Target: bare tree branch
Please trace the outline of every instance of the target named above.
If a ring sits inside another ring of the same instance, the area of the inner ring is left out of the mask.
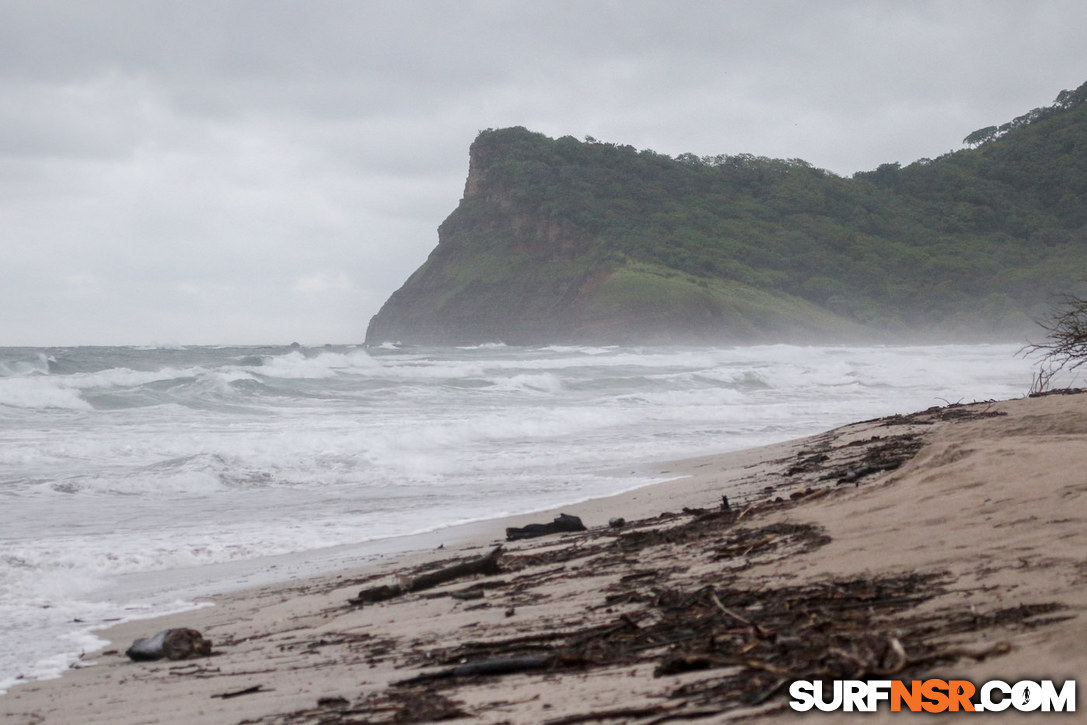
[[[1034,376],[1031,392],[1042,392],[1048,388],[1053,377],[1061,370],[1074,370],[1087,363],[1087,300],[1073,295],[1066,295],[1062,307],[1054,311],[1050,319],[1038,322],[1047,332],[1046,342],[1028,344],[1020,351],[1028,355],[1041,354],[1038,372]]]

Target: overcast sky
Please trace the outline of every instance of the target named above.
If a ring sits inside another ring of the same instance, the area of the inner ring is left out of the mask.
[[[369,318],[437,244],[437,226],[457,206],[466,177],[469,145],[481,129],[520,125],[554,136],[592,137],[673,155],[751,154],[801,159],[843,175],[956,150],[970,131],[1009,120],[1087,81],[1087,4],[1081,0],[804,0],[786,1],[498,0],[412,1],[145,0],[0,0],[0,345],[338,343],[361,342]]]

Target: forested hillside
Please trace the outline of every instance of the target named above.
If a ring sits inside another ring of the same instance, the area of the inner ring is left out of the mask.
[[[868,337],[1004,336],[1025,330],[1058,294],[1079,290],[1087,269],[1087,84],[1010,122],[969,133],[963,150],[904,166],[889,163],[846,179],[801,161],[749,156],[671,157],[633,147],[565,137],[554,140],[522,128],[485,131],[473,142],[464,199],[439,229],[439,247],[372,320],[367,341],[457,343],[502,340],[512,343],[590,342],[658,342],[856,339]]]

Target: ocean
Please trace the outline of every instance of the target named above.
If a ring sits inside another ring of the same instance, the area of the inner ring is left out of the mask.
[[[82,654],[103,646],[92,630],[117,619],[150,616],[194,606],[193,599],[220,591],[328,571],[408,547],[406,536],[472,521],[528,512],[628,490],[661,480],[652,463],[779,442],[850,422],[956,402],[1021,397],[1031,385],[1032,361],[1017,355],[1017,346],[997,344],[900,347],[802,347],[785,345],[720,348],[542,347],[403,348],[186,347],[0,348],[0,692],[21,680],[57,676]]]

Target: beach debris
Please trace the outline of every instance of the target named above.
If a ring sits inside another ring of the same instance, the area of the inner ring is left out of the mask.
[[[829,460],[829,456],[822,452],[816,452],[805,450],[797,454],[802,460],[797,464],[788,469],[783,475],[789,477],[819,469],[821,465]]]
[[[820,677],[838,678],[902,672],[941,650],[927,640],[933,620],[923,615],[912,621],[905,612],[941,593],[949,575],[941,572],[927,574],[911,573],[881,577],[839,578],[802,586],[762,586],[756,589],[711,584],[694,589],[654,585],[648,593],[643,580],[620,582],[614,588],[638,595],[627,600],[638,608],[609,621],[521,635],[505,639],[468,642],[443,650],[432,650],[427,658],[451,665],[396,684],[402,686],[479,675],[505,675],[541,669],[557,671],[643,662],[656,664],[654,675],[662,677],[698,670],[722,670],[720,679],[687,684],[687,697],[709,704],[719,686],[727,689],[736,704],[766,695],[781,677],[816,672]],[[751,549],[756,531],[738,531],[732,548]]]
[[[344,708],[350,706],[350,702],[347,698],[340,696],[326,696],[318,699],[317,702],[317,706],[321,708]]]
[[[859,486],[859,480],[872,474],[896,470],[916,455],[924,443],[917,434],[908,433],[885,437],[875,436],[867,440],[855,441],[843,446],[843,450],[863,448],[860,457],[836,466],[819,476],[819,481],[835,481],[837,485],[852,483]]]
[[[382,724],[404,725],[474,718],[473,714],[466,711],[463,704],[422,687],[389,688],[352,699],[341,695],[320,697],[315,706],[290,713],[268,715],[257,719],[247,719],[243,722],[253,725],[374,725]]]
[[[594,611],[614,612],[619,605],[626,609],[608,621],[582,614],[507,638],[465,642],[445,648],[428,646],[425,664],[447,666],[395,684],[399,687],[411,686],[445,690],[461,687],[464,677],[542,672],[550,675],[639,663],[650,664],[660,679],[702,670],[704,678],[677,684],[668,696],[681,704],[660,704],[676,711],[668,720],[755,706],[779,698],[789,682],[798,677],[841,678],[909,676],[929,666],[966,657],[1000,655],[1007,645],[979,651],[948,648],[946,637],[959,633],[1068,616],[1053,605],[1022,606],[990,613],[944,610],[937,615],[915,608],[946,592],[951,576],[945,572],[909,572],[854,578],[832,578],[795,586],[764,579],[753,586],[740,585],[726,573],[813,550],[831,541],[817,526],[787,522],[742,526],[736,513],[687,508],[683,514],[630,522],[631,532],[595,530],[566,547],[509,556],[504,565],[513,573],[529,563],[534,569],[568,560],[576,550],[583,573],[611,570],[635,553],[643,567],[620,578],[605,590],[605,598]],[[689,556],[710,556],[713,561],[732,562],[717,583],[701,586],[685,576],[686,566],[644,567],[650,547],[688,547]],[[551,721],[557,723],[598,721],[601,712],[582,712]],[[743,509],[751,518],[780,507],[762,502]],[[535,587],[547,582],[527,578],[513,577],[511,585]],[[811,493],[830,496],[834,488]]]
[[[343,698],[321,698],[316,708],[302,711],[283,717],[245,721],[252,723],[263,723],[279,725],[295,724],[352,725],[387,723],[391,725],[405,725],[413,723],[429,723],[467,718],[477,719],[465,709],[464,705],[440,694],[421,688],[391,688],[371,694],[351,702]]]
[[[1038,391],[1029,393],[1028,397],[1033,398],[1057,395],[1075,395],[1082,394],[1087,391],[1081,388],[1065,387],[1067,388],[1051,389],[1043,391]]]
[[[609,519],[608,523],[609,527],[614,528],[622,528],[627,523],[623,517],[614,517]]]
[[[187,628],[173,628],[161,631],[149,637],[136,639],[125,653],[133,661],[150,661],[162,659],[180,660],[211,655],[212,643],[196,630]]]
[[[589,722],[601,722],[611,720],[618,720],[627,721],[632,718],[643,718],[655,715],[662,715],[649,723],[661,723],[674,718],[670,714],[683,709],[684,703],[669,705],[660,704],[641,707],[627,707],[577,714],[545,721],[543,725],[578,725]],[[701,717],[708,717],[719,714],[719,709],[709,709],[701,711],[685,710],[674,719],[693,719]]]
[[[980,401],[971,403],[950,403],[945,406],[934,406],[922,411],[909,414],[899,414],[861,422],[865,423],[878,423],[882,426],[888,427],[910,425],[933,425],[938,422],[972,420],[996,417],[1002,417],[1009,414],[1005,411],[993,409],[995,401]]]
[[[893,470],[899,467],[899,463],[888,463],[880,465],[865,465],[850,469],[836,481],[838,485],[854,483],[856,486],[861,478],[872,474],[884,471]]]
[[[474,676],[490,676],[516,674],[546,668],[554,663],[555,657],[551,655],[535,656],[522,656],[490,658],[462,664],[433,672],[424,673],[410,679],[392,683],[396,686],[412,685],[440,679]]]
[[[352,642],[342,655],[370,663],[394,656],[397,668],[413,668],[416,676],[336,707],[261,718],[260,725],[344,724],[362,722],[407,724],[461,717],[490,722],[508,722],[511,700],[499,677],[510,674],[562,683],[564,677],[604,676],[638,667],[659,677],[658,701],[594,711],[590,702],[567,704],[543,725],[627,721],[650,723],[692,720],[764,705],[772,710],[785,710],[784,695],[793,679],[913,678],[965,659],[980,661],[1008,653],[1012,646],[1000,638],[1010,631],[1031,629],[1074,618],[1067,606],[1056,602],[1032,602],[995,610],[958,602],[964,587],[950,572],[898,570],[794,580],[779,578],[768,563],[813,552],[831,541],[820,526],[780,517],[814,499],[843,495],[827,472],[840,476],[856,466],[906,461],[920,449],[923,439],[912,431],[903,436],[876,436],[839,442],[829,437],[819,449],[799,453],[803,468],[786,473],[799,457],[780,460],[778,471],[758,474],[779,484],[766,490],[799,490],[805,494],[794,500],[767,501],[754,481],[748,491],[732,493],[731,507],[690,508],[626,522],[622,529],[601,526],[562,540],[529,543],[502,557],[502,578],[486,578],[461,590],[469,599],[484,588],[504,626],[470,624],[448,639],[425,632],[396,641]],[[565,613],[550,610],[556,583],[583,576],[595,583],[586,606]],[[453,698],[470,691],[471,710]],[[450,596],[445,590],[422,596]]]
[[[273,691],[270,689],[265,688],[259,684],[248,688],[210,695],[212,698],[229,699],[250,694]]]
[[[486,555],[430,572],[426,572],[414,577],[406,577],[392,585],[383,585],[362,590],[355,598],[349,599],[349,603],[355,605],[378,603],[409,593],[429,589],[459,578],[476,575],[493,575],[501,572],[497,561],[503,550],[503,546],[499,546]]]
[[[579,517],[562,513],[549,524],[530,524],[523,527],[506,527],[506,537],[509,541],[539,537],[555,533],[585,531],[586,528]]]
[[[436,592],[420,595],[426,598],[438,598],[447,596],[457,600],[471,600],[482,599],[486,597],[486,590],[499,589],[507,586],[508,582],[499,578],[498,580],[486,580],[476,582],[462,589],[446,592]]]
[[[186,664],[171,666],[168,670],[169,674],[173,676],[187,677],[203,679],[222,676],[222,670],[218,667],[208,667],[188,660]]]
[[[457,687],[459,678],[545,671],[552,674],[637,663],[654,664],[654,676],[662,678],[698,671],[708,672],[708,677],[677,684],[668,697],[683,701],[677,711],[692,715],[709,706],[728,709],[759,704],[780,695],[784,685],[798,677],[840,679],[910,675],[932,665],[966,656],[981,658],[1006,652],[1006,644],[981,651],[947,648],[943,638],[957,631],[978,631],[998,621],[1009,623],[1049,613],[1053,607],[1018,608],[959,622],[949,611],[937,616],[914,608],[941,594],[952,580],[947,572],[907,572],[901,574],[828,579],[800,586],[763,583],[757,587],[708,585],[693,589],[654,584],[647,591],[643,578],[618,583],[612,588],[632,594],[626,601],[636,609],[604,623],[585,618],[559,630],[548,629],[499,640],[473,641],[427,652],[427,660],[450,665],[398,682],[394,686]],[[751,540],[768,528],[736,531],[731,548],[748,550],[758,543]],[[554,722],[591,721],[586,713]],[[658,572],[657,582],[668,580],[663,572]]]

